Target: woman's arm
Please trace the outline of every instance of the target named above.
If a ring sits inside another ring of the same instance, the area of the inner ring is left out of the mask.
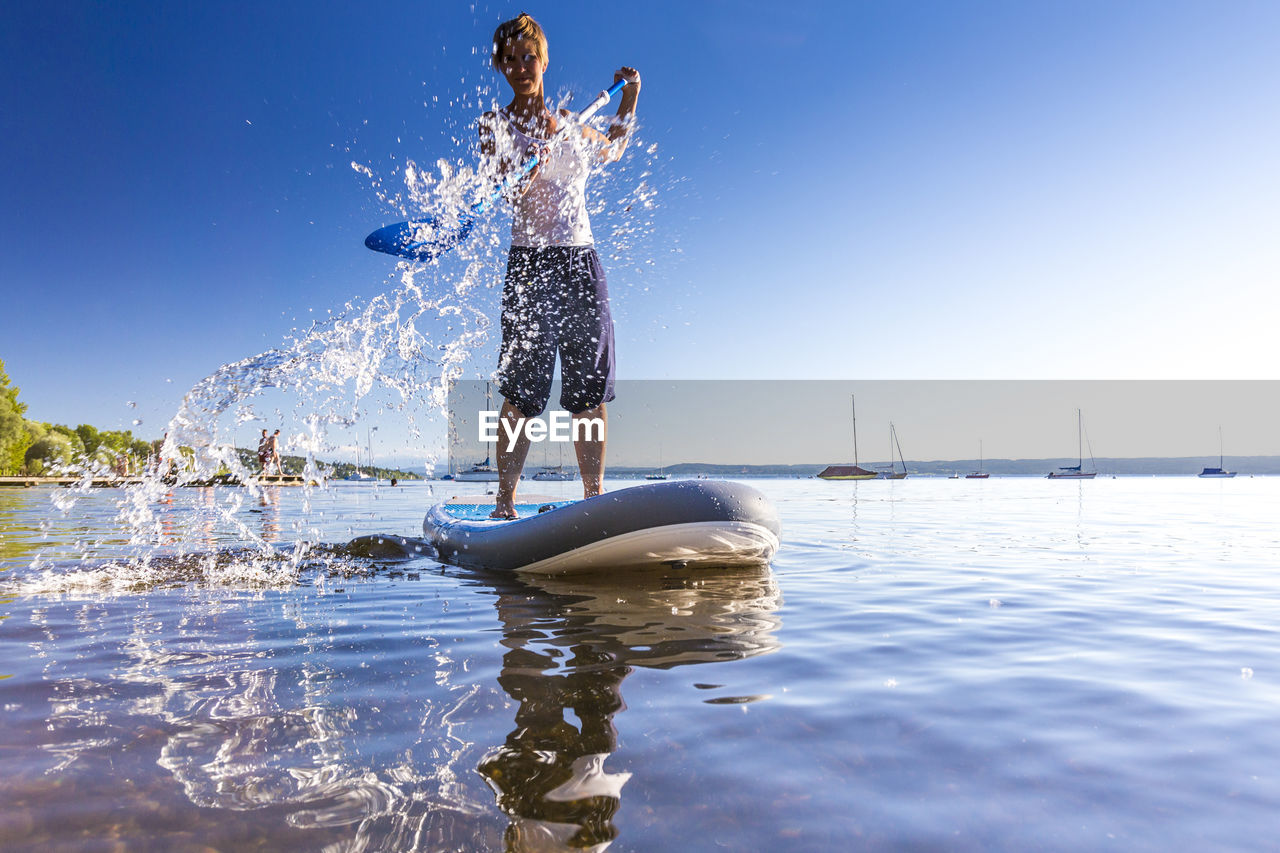
[[[635,68],[624,66],[615,72],[614,83],[625,79],[628,83],[622,90],[618,109],[605,135],[609,146],[602,152],[602,162],[613,162],[620,159],[628,143],[631,129],[634,123],[641,82],[640,74]]]

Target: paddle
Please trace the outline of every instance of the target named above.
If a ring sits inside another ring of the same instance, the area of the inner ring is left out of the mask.
[[[431,217],[421,220],[396,223],[373,231],[365,240],[366,247],[372,250],[420,261],[428,261],[446,252],[464,240],[471,232],[479,216],[483,214],[505,193],[513,187],[539,163],[537,152],[506,177],[489,196],[474,204],[456,221],[442,217]],[[627,80],[618,80],[607,90],[600,93],[594,101],[579,113],[575,123],[565,122],[547,144],[553,144],[576,124],[581,124],[592,116],[626,85]]]

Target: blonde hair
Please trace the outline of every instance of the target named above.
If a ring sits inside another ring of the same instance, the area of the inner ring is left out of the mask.
[[[535,55],[545,66],[548,62],[548,47],[545,33],[535,19],[523,12],[515,18],[499,25],[493,34],[492,63],[497,66],[503,46],[510,42],[522,39],[533,42]]]

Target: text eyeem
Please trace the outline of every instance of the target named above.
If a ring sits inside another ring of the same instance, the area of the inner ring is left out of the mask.
[[[500,427],[507,440],[506,451],[512,452],[521,433],[531,442],[552,441],[568,442],[581,440],[592,441],[604,441],[605,424],[602,418],[573,418],[569,412],[555,411],[546,419],[538,417],[524,418],[514,421],[501,419],[499,411],[480,411],[478,425],[479,441],[484,442],[498,441]]]

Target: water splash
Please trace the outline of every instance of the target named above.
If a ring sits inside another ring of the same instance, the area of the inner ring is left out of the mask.
[[[222,366],[188,391],[142,481],[125,489],[117,504],[117,520],[128,536],[129,555],[88,570],[79,579],[45,579],[56,589],[132,589],[183,578],[222,578],[234,583],[292,583],[317,544],[317,531],[299,524],[293,543],[283,548],[246,523],[245,507],[265,494],[236,446],[247,423],[292,423],[282,450],[305,457],[303,496],[309,507],[313,489],[327,489],[327,472],[319,461],[343,450],[331,436],[365,423],[370,412],[397,417],[413,438],[421,438],[423,425],[445,418],[450,384],[474,372],[479,359],[496,365],[495,327],[511,215],[501,208],[480,220],[469,238],[446,256],[427,264],[398,261],[378,296],[351,302],[272,349]],[[625,323],[627,291],[640,292],[657,254],[652,245],[663,178],[656,144],[641,142],[637,128],[621,161],[592,168],[587,207],[614,293],[614,316]],[[453,126],[455,155],[425,167],[410,159],[384,179],[373,164],[350,163],[383,207],[402,217],[458,217],[494,183],[494,174],[478,169],[478,139],[474,125]],[[111,473],[98,461],[65,469],[78,483],[53,495],[55,510],[70,515],[96,479]],[[244,487],[211,489],[203,500],[181,502],[182,522],[174,524],[174,488],[204,483],[219,475],[240,482]],[[449,108],[467,107],[473,116],[499,107],[490,87],[479,86],[467,97],[450,100]],[[591,96],[562,89],[554,100],[568,107]],[[208,552],[210,540],[230,543],[223,551]],[[596,117],[592,126],[603,133],[608,117]],[[96,543],[87,543],[82,556],[92,559]]]

